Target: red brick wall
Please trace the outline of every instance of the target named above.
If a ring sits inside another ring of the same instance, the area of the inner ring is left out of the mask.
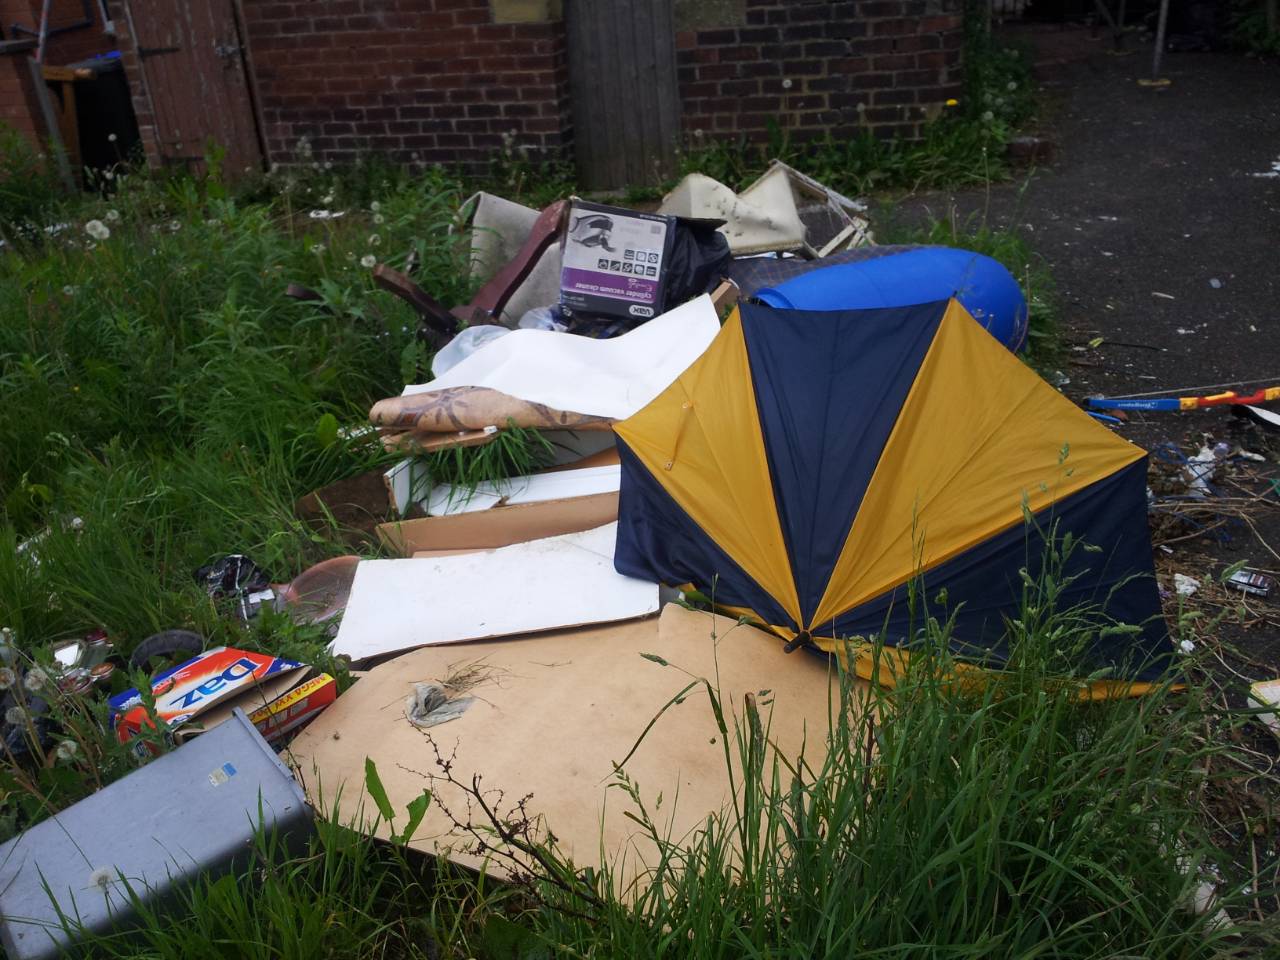
[[[770,119],[801,141],[825,135],[847,136],[869,128],[883,135],[917,136],[922,122],[939,109],[947,98],[958,95],[963,32],[960,0],[746,0],[745,25],[689,31],[676,36],[685,134],[693,141],[740,133],[757,140],[766,138]]]
[[[33,94],[30,70],[27,61],[36,52],[33,48],[9,54],[0,54],[0,121],[14,127],[34,142],[45,136],[43,116]],[[94,18],[93,25],[48,37],[44,62],[51,65],[64,65],[115,49],[114,39],[104,34],[98,6],[95,2],[91,7]],[[15,22],[37,30],[42,6],[39,0],[0,0],[0,21],[4,26],[6,40],[29,39],[28,35],[11,33],[10,28]],[[79,0],[52,0],[49,25],[54,28],[78,22],[83,19],[83,6]]]
[[[372,152],[400,162],[456,162],[478,169],[504,147],[504,136],[515,148],[560,153],[570,141],[567,62],[562,22],[494,24],[488,0],[296,0],[292,2],[244,0],[243,9],[270,161],[293,161],[301,138],[307,138],[316,159],[345,163]]]

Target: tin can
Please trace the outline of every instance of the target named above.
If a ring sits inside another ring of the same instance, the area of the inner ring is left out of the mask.
[[[68,671],[59,679],[58,684],[60,691],[66,695],[83,695],[93,688],[94,682],[89,669],[81,667],[77,667]]]
[[[1271,577],[1254,570],[1242,569],[1231,576],[1225,583],[1230,586],[1245,593],[1262,597],[1268,596],[1272,591],[1275,585],[1275,580]]]

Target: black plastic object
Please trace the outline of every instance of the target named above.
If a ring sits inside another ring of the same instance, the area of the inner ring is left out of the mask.
[[[203,651],[205,643],[204,638],[192,631],[179,629],[170,629],[153,634],[138,644],[130,656],[129,665],[131,670],[146,669],[151,661],[157,658],[174,658],[179,657],[183,660],[191,659]]]
[[[245,555],[227,555],[214,562],[198,569],[195,574],[195,578],[206,590],[209,596],[216,599],[264,589],[270,584],[269,578],[261,568]]]
[[[700,219],[677,218],[666,266],[666,282],[663,298],[663,310],[669,310],[698,295],[712,290],[728,273],[731,255],[728,239],[717,229],[724,221]]]
[[[202,585],[210,597],[217,600],[230,598],[234,600],[237,616],[247,621],[257,614],[261,604],[265,601],[273,601],[274,597],[267,574],[246,555],[228,555],[197,570],[195,574],[196,581]]]

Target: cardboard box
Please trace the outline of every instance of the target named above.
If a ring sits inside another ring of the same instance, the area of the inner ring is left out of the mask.
[[[377,533],[383,543],[400,556],[442,556],[493,549],[518,543],[587,530],[616,521],[618,516],[618,492],[609,492],[592,495],[513,505],[504,505],[469,513],[385,523],[378,526]]]
[[[676,221],[674,217],[640,212],[583,201],[575,198],[571,203],[564,238],[560,293],[561,304],[568,313],[612,318],[647,319],[662,313],[665,273]]]
[[[152,692],[156,702],[156,714],[175,730],[179,740],[207,730],[229,718],[234,707],[239,706],[250,712],[274,703],[306,678],[308,668],[300,662],[230,647],[219,647],[207,651],[152,678]],[[109,699],[113,725],[120,742],[127,742],[152,723],[137,690],[132,689]],[[181,728],[189,723],[193,728],[183,732]]]
[[[1250,687],[1250,694],[1248,698],[1248,705],[1253,708],[1270,707],[1275,708],[1275,712],[1259,714],[1258,719],[1272,729],[1276,734],[1280,736],[1280,678],[1272,680],[1255,682]]]

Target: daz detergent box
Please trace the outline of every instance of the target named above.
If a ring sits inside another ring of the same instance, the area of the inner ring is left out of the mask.
[[[179,742],[228,720],[234,708],[242,708],[256,727],[270,739],[294,729],[333,701],[337,690],[332,678],[324,674],[307,679],[310,669],[298,661],[227,647],[219,646],[152,678],[152,688],[157,714],[174,732]],[[112,721],[119,740],[126,742],[151,723],[137,690],[130,690],[111,698]],[[302,697],[289,696],[296,691],[304,692]]]
[[[575,198],[571,203],[563,240],[561,284],[561,306],[570,314],[639,320],[650,318],[662,312],[664,276],[676,221],[674,217],[639,212],[587,202]]]

